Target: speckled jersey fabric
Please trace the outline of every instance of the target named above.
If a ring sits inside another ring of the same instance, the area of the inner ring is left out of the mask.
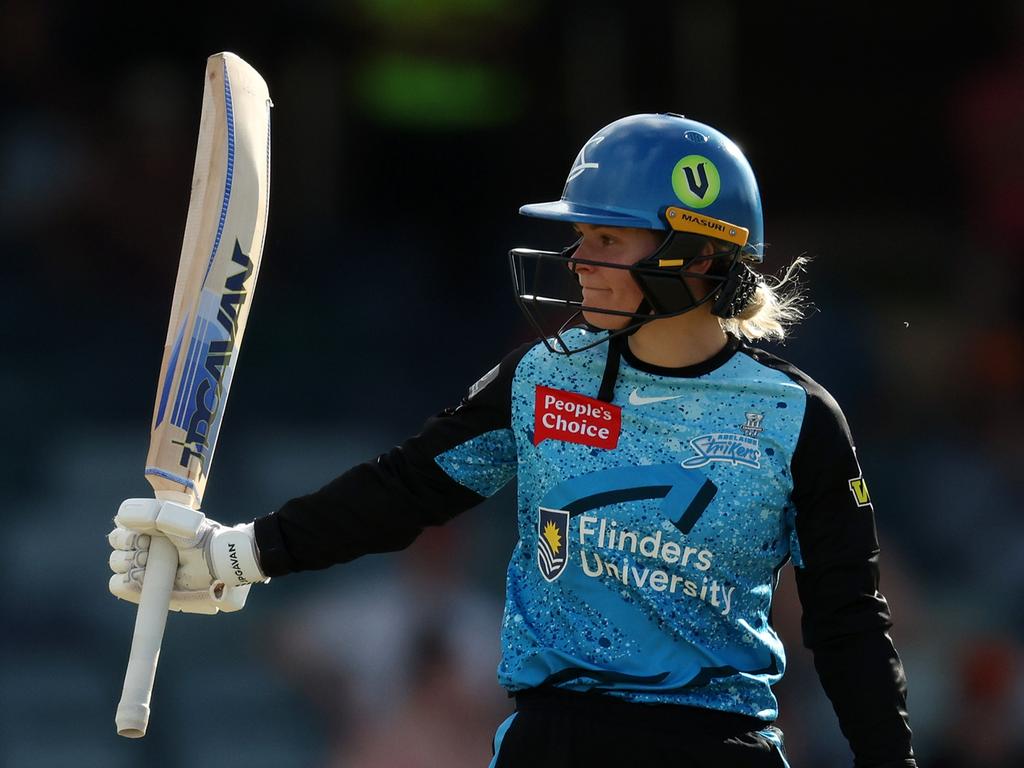
[[[537,387],[596,398],[607,358],[606,344],[569,357],[551,353],[540,343],[521,357],[512,380],[511,428],[485,433],[438,456],[436,461],[453,479],[482,495],[490,495],[517,475],[519,540],[508,567],[500,682],[511,691],[547,684],[573,690],[599,690],[634,701],[672,703],[738,712],[772,721],[778,712],[770,686],[781,677],[786,662],[783,647],[769,620],[771,599],[779,571],[790,557],[800,564],[792,507],[790,463],[804,417],[807,394],[788,375],[760,363],[740,349],[712,369],[693,376],[649,372],[623,360],[610,405],[621,408],[621,430],[614,448],[549,437],[535,441]]]

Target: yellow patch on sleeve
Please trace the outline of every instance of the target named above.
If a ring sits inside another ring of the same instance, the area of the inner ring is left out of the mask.
[[[849,480],[849,486],[854,497],[858,507],[870,506],[871,500],[866,482],[862,476]]]

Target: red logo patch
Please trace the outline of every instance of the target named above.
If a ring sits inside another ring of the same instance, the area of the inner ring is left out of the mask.
[[[548,438],[606,449],[616,448],[621,430],[621,407],[578,394],[537,385],[535,400],[534,446]]]

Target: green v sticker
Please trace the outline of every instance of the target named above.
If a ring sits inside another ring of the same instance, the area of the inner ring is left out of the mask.
[[[688,155],[677,162],[672,173],[672,186],[679,200],[692,209],[700,209],[712,204],[718,198],[721,188],[720,176],[716,167],[707,157],[696,155]]]

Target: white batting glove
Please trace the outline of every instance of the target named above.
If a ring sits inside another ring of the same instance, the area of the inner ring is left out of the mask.
[[[143,583],[151,536],[166,536],[178,549],[178,566],[170,602],[170,610],[208,614],[240,610],[244,605],[251,583],[267,580],[259,566],[252,523],[229,528],[206,518],[203,513],[173,502],[148,498],[126,499],[121,505],[114,520],[116,526],[107,537],[112,548],[109,563],[113,573],[108,588],[116,597],[138,603]]]

